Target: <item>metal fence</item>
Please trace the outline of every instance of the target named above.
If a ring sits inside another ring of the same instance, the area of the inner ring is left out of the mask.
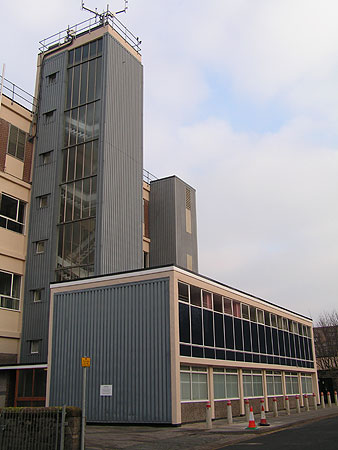
[[[64,443],[66,407],[43,410],[42,409],[12,408],[7,408],[0,411],[0,450],[64,450]]]
[[[0,75],[0,84],[3,83],[3,91],[2,93],[13,101],[32,111],[34,111],[37,106],[37,99],[29,93],[24,90],[10,81],[4,77],[3,82],[2,81],[2,75]]]

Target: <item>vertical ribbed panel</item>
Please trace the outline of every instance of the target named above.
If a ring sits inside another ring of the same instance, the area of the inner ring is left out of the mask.
[[[98,261],[98,273],[110,273],[141,268],[143,263],[142,252],[142,184],[143,162],[143,125],[142,121],[143,109],[143,69],[141,63],[110,35],[105,35],[106,52],[105,71],[105,100],[103,116],[104,132],[100,163],[102,177],[98,179],[100,196],[98,205],[99,211],[97,224],[100,249]]]
[[[197,228],[196,213],[196,197],[194,189],[175,176],[151,182],[149,206],[150,264],[151,267],[174,264],[187,269],[187,255],[192,256],[192,270],[198,272]],[[186,220],[186,189],[189,189],[189,204],[191,215],[191,233],[187,233]]]
[[[169,309],[169,279],[158,279],[149,281],[87,290],[83,291],[55,294],[54,298],[51,378],[50,405],[67,405],[81,406],[81,393],[82,377],[81,356],[91,357],[91,366],[87,371],[87,421],[112,422],[157,423],[171,423],[170,344]],[[113,392],[111,397],[100,397],[100,385],[112,385]]]
[[[54,265],[56,229],[58,202],[57,169],[57,157],[58,153],[61,122],[63,115],[64,82],[65,64],[65,52],[45,59],[41,68],[39,112],[37,126],[32,189],[31,194],[30,223],[28,239],[25,284],[23,325],[20,361],[24,363],[47,361],[47,345],[49,310],[49,285],[51,281],[51,275]],[[40,354],[30,354],[30,340],[41,340]],[[33,300],[32,290],[44,288],[43,301],[35,304]],[[41,153],[53,150],[51,164],[41,165]],[[48,208],[39,208],[37,196],[50,194],[48,198]],[[39,240],[46,240],[44,254],[36,254],[35,242]],[[54,121],[45,124],[44,113],[55,109]],[[55,83],[49,84],[46,76],[58,71]]]

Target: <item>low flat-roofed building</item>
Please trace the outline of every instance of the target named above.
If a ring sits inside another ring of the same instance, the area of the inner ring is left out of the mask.
[[[160,423],[177,424],[205,419],[205,404],[210,400],[213,418],[226,417],[226,401],[231,398],[234,415],[244,414],[244,399],[249,398],[254,410],[258,411],[260,398],[264,398],[267,409],[272,409],[272,399],[276,396],[280,408],[284,407],[285,397],[289,395],[291,406],[295,406],[295,395],[315,392],[318,398],[317,380],[313,341],[312,320],[269,302],[176,266],[167,266],[51,284],[51,298],[47,392],[47,405],[69,404],[81,407],[82,385],[82,371],[87,370],[87,420],[91,422]],[[81,357],[90,357],[91,365],[86,369],[81,367]]]

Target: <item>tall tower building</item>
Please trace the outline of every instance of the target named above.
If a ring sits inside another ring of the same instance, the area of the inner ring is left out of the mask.
[[[47,362],[49,306],[49,284],[54,281],[73,280],[90,276],[143,268],[142,236],[143,116],[143,69],[139,52],[139,40],[124,28],[110,12],[101,15],[99,21],[93,24],[93,20],[83,23],[79,31],[69,29],[43,41],[38,61],[37,85],[36,90],[40,106],[37,112],[36,142],[32,189],[32,202],[28,243],[23,326],[21,349],[21,363],[38,363]]]

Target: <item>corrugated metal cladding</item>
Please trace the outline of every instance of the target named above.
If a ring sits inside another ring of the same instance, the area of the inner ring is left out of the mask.
[[[117,41],[107,33],[104,43],[106,50],[104,77],[105,90],[102,123],[104,127],[103,146],[101,154],[100,167],[102,175],[98,180],[100,187],[100,199],[97,223],[100,245],[98,265],[98,273],[109,273],[142,268],[143,263],[142,242],[142,193],[143,157],[143,68],[140,62],[134,57]]]
[[[59,293],[54,296],[51,371],[50,405],[67,405],[81,406],[82,373],[81,356],[91,357],[91,367],[87,369],[87,421],[97,422],[171,423],[170,343],[169,314],[169,279],[158,279],[149,281],[71,292]],[[112,385],[112,396],[100,396],[100,385]]]
[[[24,308],[21,353],[20,362],[26,363],[47,361],[47,345],[49,310],[49,287],[54,260],[53,262],[55,231],[55,216],[58,206],[58,197],[55,193],[57,188],[57,151],[60,147],[59,142],[61,121],[63,116],[64,94],[64,83],[66,52],[62,52],[43,61],[41,71],[39,101],[39,112],[37,126],[36,145],[35,152],[30,215],[24,297]],[[30,354],[30,340],[40,340],[40,354]],[[44,288],[42,302],[33,302],[33,290]],[[36,255],[36,241],[46,240],[44,253]],[[49,194],[47,208],[39,208],[39,201],[38,196]],[[41,154],[52,150],[50,163],[43,165]],[[56,72],[56,79],[51,83],[47,77]],[[53,116],[46,119],[45,113],[54,111]]]
[[[196,194],[194,189],[175,176],[173,176],[151,182],[149,208],[150,257],[150,267],[162,265],[174,264],[187,269],[187,255],[192,256],[192,270],[198,272],[197,228],[196,211]],[[187,232],[186,217],[187,195],[186,189],[189,190],[188,205],[191,216],[191,233]]]

